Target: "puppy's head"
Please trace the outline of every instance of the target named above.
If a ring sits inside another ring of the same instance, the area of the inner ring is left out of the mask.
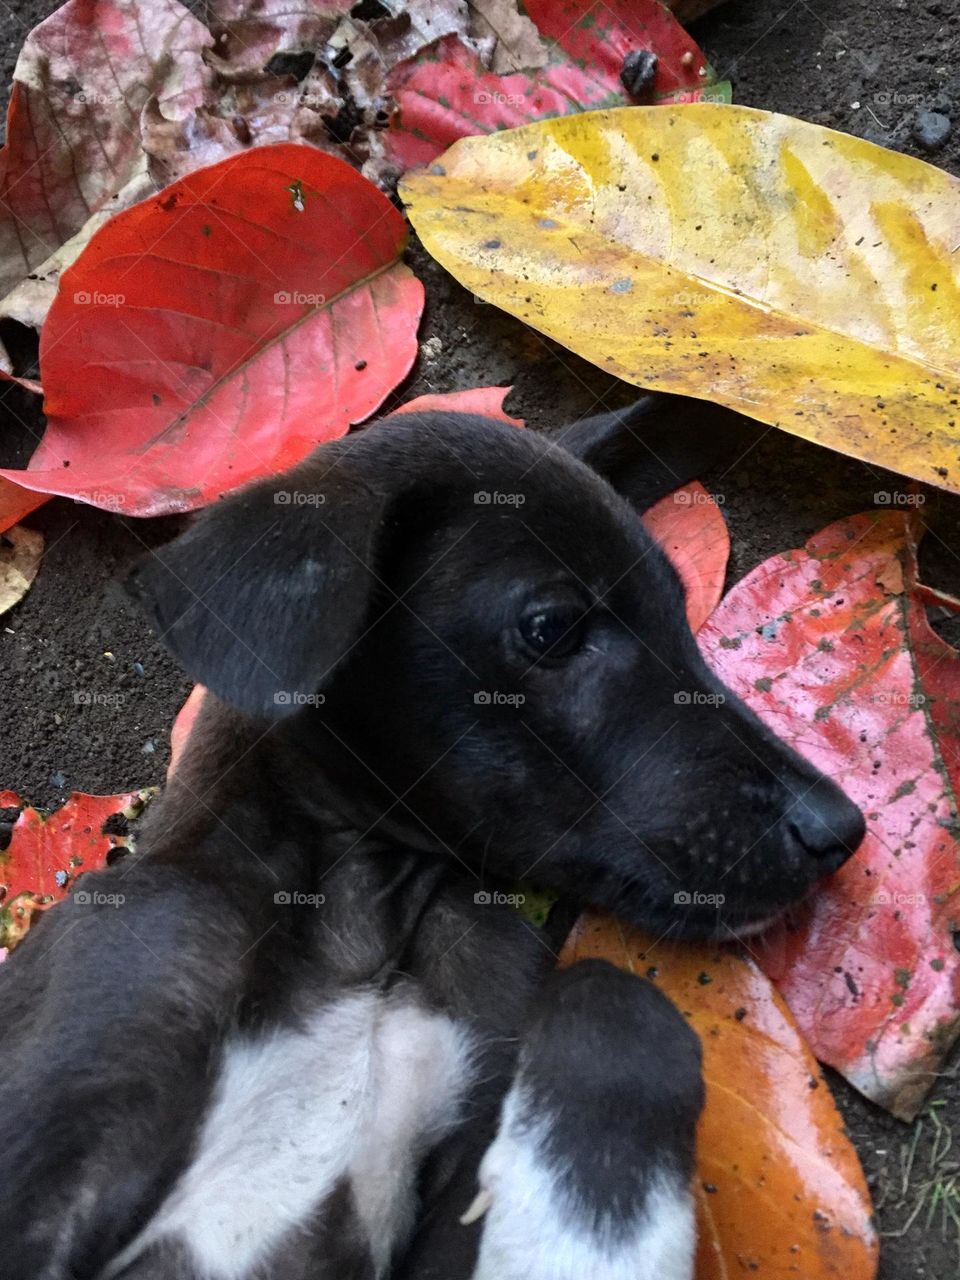
[[[656,929],[692,934],[756,926],[805,894],[819,878],[839,867],[863,837],[863,818],[837,787],[772,735],[708,670],[686,623],[681,582],[639,521],[637,511],[696,472],[695,421],[716,441],[729,426],[707,407],[689,407],[660,397],[628,411],[582,422],[554,441],[491,419],[442,413],[402,415],[323,447],[290,473],[247,489],[205,512],[182,538],[139,564],[132,581],[157,630],[192,676],[242,712],[278,722],[274,731],[316,766],[345,818],[416,847],[446,851],[479,872],[537,881],[613,909]]]

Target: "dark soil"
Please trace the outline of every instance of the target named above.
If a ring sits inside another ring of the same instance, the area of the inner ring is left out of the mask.
[[[114,583],[135,554],[170,537],[176,521],[128,521],[59,499],[27,519],[48,538],[39,578],[23,602],[0,621],[0,781],[42,807],[59,804],[71,789],[106,792],[163,782],[170,724],[189,686]],[[960,174],[960,12],[954,0],[933,3],[899,0],[735,0],[697,24],[696,35],[719,71],[733,79],[735,101],[792,114],[912,152]],[[397,401],[415,394],[497,383],[516,387],[507,407],[543,428],[631,396],[594,368],[488,306],[477,304],[416,246],[410,261],[426,285],[428,301],[421,360]],[[876,491],[899,487],[891,476],[772,430],[732,471],[702,477],[711,492],[723,494],[733,542],[731,582],[774,552],[797,546],[830,521],[872,506]],[[935,1089],[933,1118],[924,1119],[907,1173],[902,1164],[918,1132],[874,1109],[834,1078],[837,1096],[877,1197],[883,1241],[881,1280],[952,1280],[960,1274],[960,1236],[955,1226],[944,1232],[939,1208],[928,1222],[927,1208],[937,1185],[957,1170],[936,1127],[950,1125],[960,1090],[950,1074]],[[960,595],[960,499],[929,490],[925,513],[932,525],[924,553],[927,579]],[[27,456],[40,425],[13,393],[4,397],[0,431],[0,459],[15,464]],[[22,37],[52,6],[41,0],[17,6],[7,23],[0,75],[7,83]],[[954,135],[940,152],[927,155],[911,139],[917,110],[956,115]],[[920,1201],[923,1206],[902,1238],[886,1235],[903,1227]],[[960,639],[955,622],[943,631],[954,643]],[[122,702],[90,695],[121,694]]]

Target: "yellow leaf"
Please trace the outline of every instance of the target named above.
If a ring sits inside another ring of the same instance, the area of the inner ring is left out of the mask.
[[[875,464],[960,492],[960,181],[917,160],[803,121],[742,107],[702,103],[599,111],[545,120],[519,129],[458,141],[430,169],[408,174],[400,187],[411,219],[427,249],[473,293],[504,308],[606,370],[634,384],[720,401],[745,414]]]

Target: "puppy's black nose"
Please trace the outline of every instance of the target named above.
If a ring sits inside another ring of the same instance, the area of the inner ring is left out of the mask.
[[[824,777],[817,780],[798,800],[789,811],[785,823],[787,834],[811,857],[816,861],[818,874],[826,875],[838,869],[855,851],[863,839],[866,827],[864,818],[859,808],[830,780]]]

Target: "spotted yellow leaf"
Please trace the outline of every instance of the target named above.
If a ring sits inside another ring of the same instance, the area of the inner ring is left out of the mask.
[[[921,480],[960,492],[960,182],[923,162],[800,120],[742,107],[700,104],[612,109],[546,120],[514,130],[457,141],[430,169],[408,174],[400,187],[412,221],[427,249],[473,293],[511,312],[575,352],[631,383],[718,400],[761,421]]]

